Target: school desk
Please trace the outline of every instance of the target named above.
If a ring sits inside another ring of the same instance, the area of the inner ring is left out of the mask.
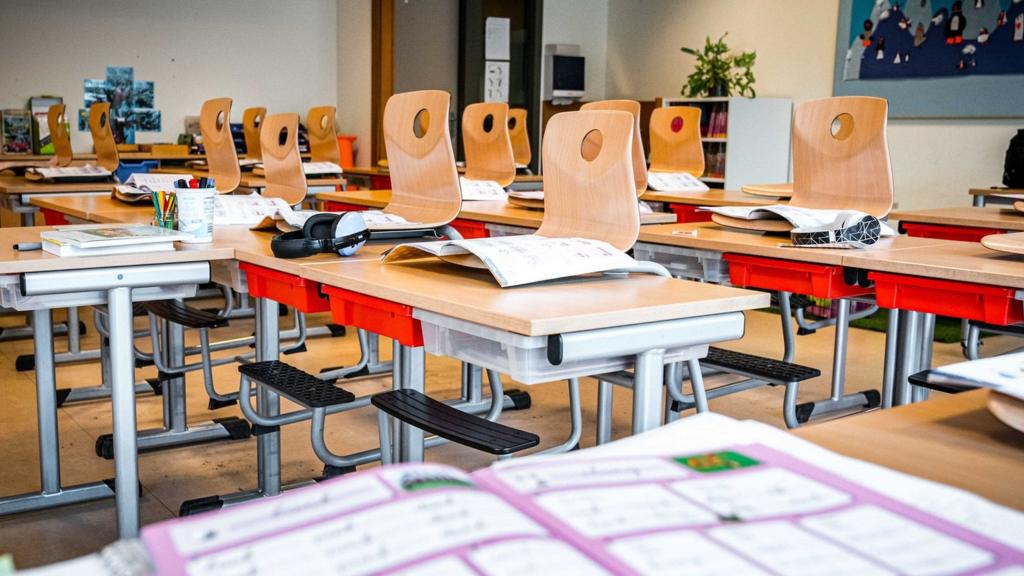
[[[1024,435],[1000,422],[987,409],[988,390],[978,390],[949,396],[937,396],[924,402],[803,427],[794,431],[796,435],[839,453],[924,478],[964,489],[995,502],[1024,511],[1024,493],[1013,479],[1024,478]]]
[[[31,198],[45,195],[66,194],[91,194],[110,193],[113,185],[110,181],[90,183],[59,183],[31,182],[20,176],[6,175],[0,175],[0,205],[15,213],[21,214],[22,226],[33,226],[35,214],[38,210],[30,204]]]
[[[392,188],[389,168],[360,166],[344,168],[344,174],[354,186],[372,190],[388,190]],[[538,189],[543,180],[542,175],[526,174],[517,174],[511,188],[516,189]],[[465,167],[460,167],[458,171],[463,172]]]
[[[917,210],[897,210],[889,214],[890,219],[899,221],[899,230],[910,236],[977,242],[987,235],[1012,231],[1024,231],[1024,214],[1003,206],[987,206],[985,207],[953,207]]]
[[[990,201],[1003,204],[1011,202],[1008,200],[1004,200],[997,197],[998,195],[1009,194],[1015,194],[1019,195],[1024,194],[1024,189],[1015,189],[997,186],[983,188],[973,188],[969,189],[969,193],[972,197],[973,207],[984,207]]]
[[[503,201],[463,201],[459,217],[450,224],[466,238],[490,237],[489,225],[494,224],[529,229],[522,233],[529,233],[540,226],[544,212],[510,204]],[[368,209],[379,209],[384,207],[390,202],[391,190],[353,190],[341,192],[322,192],[316,195],[317,199],[325,202],[325,209],[331,211],[358,211]],[[676,219],[669,213],[641,213],[641,224],[645,225],[672,222]]]
[[[181,297],[196,285],[209,280],[209,260],[232,257],[232,249],[206,246],[185,247],[155,258],[153,254],[126,254],[114,256],[83,258],[60,258],[41,251],[19,252],[13,250],[14,243],[37,241],[43,228],[0,229],[0,273],[4,307],[31,312],[33,318],[40,453],[41,492],[0,498],[0,515],[114,496],[116,500],[118,532],[123,538],[137,535],[139,523],[138,502],[139,497],[134,394],[134,367],[132,301]],[[105,481],[66,487],[61,486],[56,408],[56,393],[51,326],[51,310],[58,307],[106,304],[109,315],[113,427],[114,432],[115,476],[113,491]]]

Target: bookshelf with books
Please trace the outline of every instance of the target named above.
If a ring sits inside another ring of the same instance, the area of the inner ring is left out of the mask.
[[[792,101],[786,98],[755,98],[727,97],[695,98],[667,97],[662,99],[662,106],[693,106],[701,108],[701,138],[704,145],[705,172],[700,179],[712,187],[736,190],[747,184],[783,183],[790,181],[790,141]]]

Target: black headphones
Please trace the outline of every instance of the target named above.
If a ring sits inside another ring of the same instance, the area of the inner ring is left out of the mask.
[[[274,256],[284,258],[299,258],[321,253],[329,253],[334,252],[341,256],[350,256],[356,253],[369,238],[370,234],[363,217],[357,212],[343,212],[339,213],[318,213],[309,217],[304,224],[302,230],[290,232],[275,236],[271,241],[271,248]]]

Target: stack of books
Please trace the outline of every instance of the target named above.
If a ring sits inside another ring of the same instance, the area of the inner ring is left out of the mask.
[[[43,250],[61,257],[80,256],[99,256],[130,253],[173,251],[175,241],[184,239],[190,236],[177,231],[146,225],[93,225],[87,226],[59,227],[54,230],[41,232],[40,237]]]

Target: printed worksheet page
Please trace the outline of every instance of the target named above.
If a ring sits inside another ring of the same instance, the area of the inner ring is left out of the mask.
[[[673,192],[695,192],[708,191],[709,187],[703,182],[689,173],[685,172],[660,172],[648,171],[648,187],[656,191]]]
[[[460,182],[462,193],[462,199],[468,201],[477,201],[498,200],[506,198],[506,192],[497,181],[485,180],[471,180],[464,177],[460,177]]]

